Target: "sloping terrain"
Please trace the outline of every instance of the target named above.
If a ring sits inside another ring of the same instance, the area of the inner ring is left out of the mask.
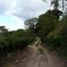
[[[28,47],[23,51],[15,53],[15,54],[10,57],[6,58],[5,62],[2,63],[2,66],[0,66],[1,67],[66,67],[63,61],[59,60],[59,58],[55,55],[52,54],[46,50],[45,50],[40,46],[30,46]],[[41,51],[39,49],[39,48],[44,50],[42,52],[41,54]],[[1,60],[0,62],[2,62]]]

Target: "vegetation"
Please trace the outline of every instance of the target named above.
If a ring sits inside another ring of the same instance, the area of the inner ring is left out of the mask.
[[[29,43],[34,42],[32,41],[36,40],[34,32],[33,34],[29,29],[24,30],[20,29],[19,30],[6,32],[4,34],[3,32],[1,36],[0,34],[0,56],[5,55],[9,54],[7,53],[15,52],[15,51],[23,49],[29,45]]]
[[[25,21],[26,28],[25,30],[21,29],[14,31],[9,31],[3,26],[0,27],[0,56],[5,55],[7,55],[9,53],[14,52],[18,50],[21,50],[28,46],[29,43],[31,43],[36,40],[36,37],[40,37],[41,41],[44,43],[46,43],[46,45],[42,45],[48,48],[49,50],[53,50],[57,52],[58,54],[66,59],[67,59],[67,14],[66,16],[62,16],[61,20],[60,17],[61,16],[63,12],[59,10],[58,11],[59,4],[59,0],[51,0],[51,4],[53,4],[54,8],[53,10],[49,10],[44,14],[40,15],[39,18],[32,18]],[[39,48],[40,53],[42,54],[43,50],[44,49]],[[64,7],[64,4],[63,5]]]
[[[67,8],[65,8],[67,5],[64,3],[67,2],[67,0],[48,0],[51,2],[51,6],[52,5],[54,10],[58,10],[58,9],[61,5],[62,9],[63,10]],[[42,0],[45,1],[49,1],[47,0]],[[58,3],[61,2],[63,4]]]
[[[61,20],[60,17],[61,16],[63,12],[59,10],[54,10],[56,9],[53,10],[49,10],[44,14],[40,15],[37,22],[35,26],[36,27],[35,30],[36,32],[34,33],[36,33],[39,38],[40,36],[41,41],[44,43],[45,43],[47,44],[42,46],[49,48],[47,49],[52,50],[53,50],[57,52],[58,54],[59,55],[66,59],[67,59],[67,18],[66,20],[67,16],[62,16]],[[39,49],[40,52],[43,52],[41,51],[43,50]],[[30,27],[29,28],[32,30]]]
[[[35,32],[36,26],[38,19],[39,18],[32,18],[30,19],[29,19],[24,22],[26,27],[26,29],[30,29],[34,34]]]
[[[37,25],[36,26],[37,33],[39,37],[40,37],[42,42],[47,44],[42,46],[44,46],[48,48],[49,50],[53,50],[57,52],[58,54],[59,55],[65,58],[66,60],[67,58],[67,16],[63,16],[62,19],[59,20],[60,16],[62,13],[61,11],[58,11],[58,14],[56,10],[57,15],[56,13],[55,15],[55,10],[48,10],[46,13],[39,16]],[[53,11],[54,11],[54,12],[53,13]]]
[[[45,36],[46,37],[49,33],[49,32],[54,30],[57,25],[59,21],[58,18],[59,20],[59,14],[63,13],[61,11],[57,11],[59,12],[57,13],[56,14],[54,10],[50,11],[52,10],[48,10],[45,14],[39,16],[38,22],[36,26],[37,33],[40,37],[41,36],[42,39],[47,39],[43,37]]]

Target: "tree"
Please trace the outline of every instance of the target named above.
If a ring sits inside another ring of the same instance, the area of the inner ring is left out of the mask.
[[[59,3],[58,0],[52,0],[51,3],[51,5],[54,5],[54,10],[58,10]]]
[[[14,52],[18,50],[21,50],[28,46],[29,44],[36,40],[35,34],[33,33],[28,29],[24,30],[23,29],[19,29],[15,31],[8,31],[9,35],[7,36],[8,35],[2,36],[0,36],[0,56],[5,55],[5,56],[9,53]],[[2,32],[2,34],[3,34],[3,33]]]
[[[37,22],[38,19],[36,18],[33,18],[26,20],[25,23],[26,28],[28,28],[32,30],[32,31],[36,31],[35,30]]]
[[[60,5],[59,1],[63,2],[62,3],[61,7],[62,5],[62,9],[63,11],[66,5],[65,4],[65,3],[67,0],[50,0],[51,4],[52,6],[53,4],[54,10],[58,10],[58,8]],[[46,1],[48,0],[44,0],[42,1]]]
[[[5,26],[0,26],[0,33],[8,32],[8,29],[5,28]]]
[[[47,37],[49,34],[49,33],[53,31],[59,22],[59,18],[60,14],[58,9],[55,13],[55,10],[48,10],[46,13],[39,16],[37,25],[36,26],[37,35],[41,38],[41,40],[45,42],[45,39],[47,39]],[[58,13],[57,14],[57,12],[58,12]],[[58,14],[59,14],[59,15],[58,16]]]

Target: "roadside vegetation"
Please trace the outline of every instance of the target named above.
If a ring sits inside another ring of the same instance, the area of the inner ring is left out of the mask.
[[[28,28],[32,30],[34,34],[35,33],[37,36],[38,37],[39,37],[43,44],[43,47],[45,47],[49,49],[47,50],[54,51],[58,54],[56,55],[58,55],[62,57],[66,60],[67,60],[67,15],[63,15],[63,12],[57,9],[52,9],[54,10],[49,10],[45,13],[41,15],[37,18],[33,18],[26,21],[25,23],[27,23],[26,26],[27,24]],[[37,21],[33,23],[33,20],[35,20]],[[43,50],[39,49],[40,52],[43,52],[41,51]],[[61,17],[63,18],[60,18]]]
[[[35,35],[35,34],[30,31],[32,30],[26,29],[27,30],[19,29],[15,31],[6,31],[8,32],[1,31],[0,36],[0,56],[7,56],[8,53],[16,52],[17,50],[21,50],[28,46],[29,44],[30,43],[31,43],[36,40]],[[5,28],[4,27],[4,29],[5,29]],[[2,29],[1,28],[1,30],[2,30]]]
[[[44,44],[43,45],[44,47],[47,47],[49,50],[51,50],[51,51],[53,50],[53,51],[56,51],[58,55],[59,55],[62,57],[66,60],[67,59],[67,16],[64,16],[60,19],[60,15],[62,15],[62,12],[58,10],[58,11],[54,11],[54,10],[48,10],[46,13],[39,16],[37,25],[36,25],[36,30],[38,31],[36,33],[37,33],[37,35],[41,38],[41,40]],[[55,14],[55,13],[57,13]],[[60,19],[60,20],[59,19]]]

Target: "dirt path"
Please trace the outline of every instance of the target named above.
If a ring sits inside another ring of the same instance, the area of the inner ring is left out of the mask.
[[[18,64],[17,63],[15,67],[65,67],[63,63],[59,61],[61,60],[58,59],[58,57],[52,55],[45,50],[44,53],[45,54],[40,54],[37,48],[35,47],[31,48],[26,49],[31,51],[28,51],[29,55],[25,58],[21,60],[23,61]]]
[[[29,47],[25,49],[25,52],[23,57],[23,53],[14,55],[11,60],[10,57],[8,62],[7,60],[7,64],[6,62],[3,67],[67,67],[63,65],[65,64],[63,62],[59,60],[59,58],[54,55],[53,55],[46,50],[43,50],[43,54],[42,55],[38,49],[40,48],[33,46],[35,47]],[[10,61],[10,62],[9,63],[9,61]]]

